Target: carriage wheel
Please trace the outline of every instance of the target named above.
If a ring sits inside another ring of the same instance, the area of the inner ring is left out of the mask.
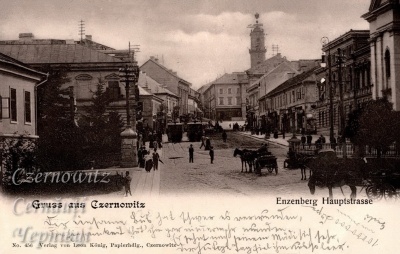
[[[397,199],[400,199],[400,189],[396,189],[395,192],[396,197],[395,195],[396,200]]]
[[[396,190],[391,184],[385,183],[383,186],[383,195],[385,198],[386,199],[391,199],[396,197]]]
[[[382,199],[383,195],[382,189],[378,188],[376,185],[369,185],[366,189],[366,193],[369,199],[378,200]]]
[[[275,170],[276,176],[278,173],[278,168],[279,167],[275,166]]]

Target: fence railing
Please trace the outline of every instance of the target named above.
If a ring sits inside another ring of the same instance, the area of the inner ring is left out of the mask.
[[[295,151],[298,153],[310,155],[316,154],[320,149],[333,149],[338,157],[343,157],[343,144],[334,144],[326,143],[324,144],[299,144],[296,148],[295,146]],[[400,151],[395,143],[384,149],[380,151],[382,159],[383,158],[400,157]],[[376,148],[365,146],[364,150],[360,152],[366,157],[377,157],[378,151]],[[354,144],[350,143],[346,143],[346,154],[349,158],[355,155],[355,148]]]

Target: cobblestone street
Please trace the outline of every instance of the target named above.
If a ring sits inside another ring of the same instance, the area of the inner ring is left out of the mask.
[[[223,144],[216,147],[224,145],[228,148],[219,148],[215,149],[215,159],[214,164],[210,164],[210,157],[208,151],[200,150],[200,142],[193,143],[194,151],[194,163],[189,163],[189,159],[188,148],[191,142],[171,143],[164,143],[162,160],[166,163],[161,166],[161,172],[160,195],[168,195],[179,196],[191,194],[192,195],[224,195],[247,196],[284,196],[301,197],[311,196],[306,181],[301,180],[301,174],[300,170],[289,170],[283,168],[283,162],[286,157],[287,147],[283,147],[275,144],[269,144],[270,150],[277,158],[279,170],[277,175],[270,173],[263,168],[261,177],[253,173],[241,173],[241,162],[239,157],[233,157],[233,151],[232,144],[229,139],[226,145],[216,138],[212,143]],[[230,136],[241,140],[243,143],[252,144],[252,147],[246,147],[254,149],[260,146],[261,142],[252,138],[233,133],[229,133]],[[328,189],[317,190],[316,195],[321,196],[328,196]],[[336,197],[344,197],[339,188],[333,190]],[[343,189],[346,196],[350,193],[346,186]]]

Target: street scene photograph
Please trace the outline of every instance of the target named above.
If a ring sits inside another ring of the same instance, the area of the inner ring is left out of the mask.
[[[150,253],[153,247],[174,253],[294,253],[357,252],[353,240],[369,253],[382,247],[378,233],[386,235],[394,229],[391,213],[375,215],[363,214],[370,208],[397,207],[400,196],[400,99],[400,0],[305,1],[283,0],[222,0],[218,1],[202,0],[116,0],[53,0],[0,0],[0,199],[8,204],[4,208],[14,215],[42,210],[48,233],[66,226],[57,215],[51,218],[47,209],[69,208],[98,215],[104,204],[109,220],[74,220],[75,227],[91,225],[87,237],[119,235],[123,244],[126,234],[136,241],[127,247],[141,248]],[[209,217],[185,214],[171,204],[176,200],[184,200],[189,208],[200,212],[208,204],[215,204],[214,212],[225,210],[219,219],[226,222],[230,208],[238,209],[233,200],[242,200],[250,206],[234,219],[243,233],[231,237],[230,229],[220,236],[211,231]],[[130,218],[136,227],[120,226],[99,228],[99,224],[119,224],[111,219],[121,215],[128,205],[133,209]],[[30,242],[35,243],[35,233],[7,224],[14,248],[18,248],[18,236],[26,244],[27,235],[33,234]],[[133,236],[148,232],[147,239],[156,239],[157,232],[166,232],[162,246],[157,242],[142,243]],[[270,225],[262,220],[281,219],[274,235],[256,227]],[[43,231],[37,241],[40,247],[61,248],[60,244],[52,238],[42,240]],[[310,230],[289,230],[285,224],[298,219],[293,226],[310,220]],[[175,211],[182,222],[182,228],[162,228],[162,220],[172,223]],[[251,206],[258,207],[264,204],[277,209],[273,216],[270,209],[257,214]],[[146,207],[158,208],[154,200],[161,201],[157,218],[146,212]],[[345,237],[358,236],[347,241],[328,235],[346,230]],[[208,232],[200,237],[188,233],[207,226]],[[90,241],[90,247],[109,248],[119,246],[94,242]],[[261,220],[246,229],[244,221]],[[340,231],[319,228],[333,226],[341,225]],[[14,218],[3,215],[2,224]],[[88,247],[74,241],[72,247]],[[310,242],[300,242],[308,234]],[[320,231],[311,234],[314,226]],[[310,219],[311,214],[322,221]]]

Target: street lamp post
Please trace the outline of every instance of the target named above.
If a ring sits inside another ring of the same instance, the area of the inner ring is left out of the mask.
[[[126,126],[125,130],[121,134],[121,167],[135,167],[138,165],[137,160],[137,144],[136,121],[136,114],[135,105],[136,100],[134,97],[133,107],[130,106],[130,100],[132,99],[130,95],[130,83],[136,87],[139,76],[139,68],[135,61],[131,67],[127,65],[123,68],[119,69],[120,82],[125,82],[126,100],[126,113],[127,117]],[[132,112],[132,117],[133,121],[131,121],[131,110]]]
[[[337,61],[338,67],[338,78],[339,92],[340,100],[339,104],[340,110],[340,126],[342,143],[343,147],[342,148],[343,154],[343,158],[347,157],[345,133],[345,119],[343,91],[342,72],[342,66],[343,62],[342,53],[340,48],[338,48],[338,57]]]
[[[334,139],[334,114],[333,109],[334,107],[333,102],[334,94],[333,87],[331,79],[332,75],[331,74],[331,64],[330,45],[328,48],[327,64],[328,72],[328,78],[329,96],[329,100],[330,106],[329,104],[330,116],[330,141],[331,143]],[[324,47],[326,45],[329,43],[329,39],[327,37],[323,37],[321,40],[321,41]]]

